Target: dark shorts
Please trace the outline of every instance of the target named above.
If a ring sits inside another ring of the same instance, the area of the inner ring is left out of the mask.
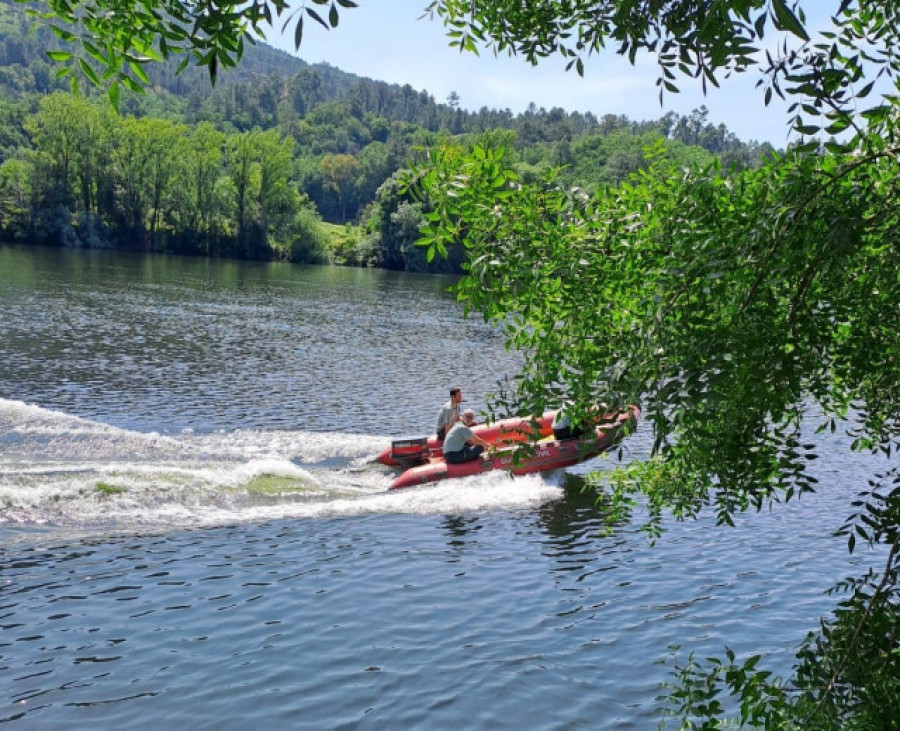
[[[447,431],[446,427],[441,427],[441,428],[437,430],[437,437],[438,441],[443,442],[446,435],[446,431]]]
[[[583,429],[567,426],[565,427],[557,428],[553,430],[555,440],[565,440],[577,438],[583,435],[584,431]]]
[[[450,464],[458,464],[473,460],[479,457],[484,451],[484,447],[480,445],[473,446],[467,444],[462,450],[444,453],[445,461]]]

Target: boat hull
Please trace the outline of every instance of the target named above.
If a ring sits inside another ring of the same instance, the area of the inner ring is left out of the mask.
[[[500,469],[515,475],[521,475],[552,470],[570,466],[594,457],[607,450],[623,436],[627,429],[636,424],[639,414],[635,406],[628,411],[619,414],[614,421],[598,426],[592,433],[578,438],[566,440],[543,440],[530,445],[521,444],[501,449],[491,455],[459,464],[449,464],[441,457],[433,457],[428,463],[407,469],[391,482],[390,490],[416,486],[438,481],[475,475]]]
[[[486,424],[475,425],[472,429],[473,433],[495,446],[525,442],[530,439],[536,424],[539,432],[539,438],[544,438],[552,434],[552,422],[556,411],[548,411],[538,418],[513,417]],[[403,462],[393,457],[391,445],[378,454],[377,460],[381,463],[388,466],[403,466]],[[427,443],[430,458],[442,458],[442,442],[433,435],[428,438]]]

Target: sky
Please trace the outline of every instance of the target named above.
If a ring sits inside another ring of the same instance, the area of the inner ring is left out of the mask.
[[[787,146],[787,104],[776,99],[766,108],[762,89],[755,88],[760,74],[752,71],[731,79],[720,79],[720,88],[709,86],[705,97],[697,79],[677,79],[680,94],[666,94],[660,107],[655,57],[644,56],[634,67],[610,50],[587,60],[583,78],[573,70],[566,72],[563,58],[552,56],[534,67],[522,58],[495,57],[489,50],[478,56],[449,48],[441,20],[421,18],[428,0],[357,0],[359,8],[341,10],[338,28],[328,31],[307,19],[300,51],[294,51],[292,23],[283,36],[273,30],[266,41],[310,63],[325,62],[343,71],[376,80],[403,85],[431,94],[438,103],[445,103],[452,91],[459,95],[461,108],[474,112],[483,107],[521,113],[532,103],[547,110],[558,106],[568,112],[591,112],[599,118],[607,114],[622,115],[633,121],[656,120],[671,111],[683,116],[702,106],[707,106],[709,124],[723,124],[742,141],[769,142],[778,149]],[[806,4],[808,19],[827,20],[823,7],[837,6],[836,1],[813,0]]]

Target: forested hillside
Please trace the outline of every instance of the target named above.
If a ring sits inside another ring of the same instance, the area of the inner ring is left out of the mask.
[[[429,263],[415,244],[422,207],[404,198],[393,178],[427,148],[449,137],[490,145],[492,140],[511,139],[519,175],[526,181],[560,166],[559,183],[590,190],[617,183],[645,165],[644,148],[662,139],[670,156],[685,163],[721,161],[723,165],[755,166],[771,148],[739,141],[723,126],[709,125],[703,107],[685,118],[670,113],[650,122],[532,107],[522,114],[484,108],[474,113],[460,109],[453,98],[439,103],[428,92],[359,77],[324,64],[313,65],[265,45],[249,46],[238,69],[222,71],[214,88],[205,69],[189,68],[177,75],[174,61],[150,69],[151,90],[144,94],[123,93],[116,113],[103,95],[90,88],[73,97],[66,82],[58,79],[45,51],[64,47],[44,28],[28,34],[30,23],[19,5],[0,0],[0,237],[4,239],[56,245],[115,247],[199,255],[351,264],[413,270],[459,270],[463,252],[452,252],[448,260]]]

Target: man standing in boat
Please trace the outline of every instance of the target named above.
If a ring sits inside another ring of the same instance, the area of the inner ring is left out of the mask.
[[[440,442],[444,440],[450,428],[460,421],[459,405],[462,401],[462,396],[461,389],[457,386],[450,388],[450,399],[441,409],[438,415],[436,429],[437,437]]]
[[[466,410],[461,421],[452,426],[446,436],[443,446],[443,453],[445,461],[449,464],[457,464],[473,460],[481,456],[485,451],[491,449],[491,444],[474,433],[467,423],[474,420],[474,411]]]

